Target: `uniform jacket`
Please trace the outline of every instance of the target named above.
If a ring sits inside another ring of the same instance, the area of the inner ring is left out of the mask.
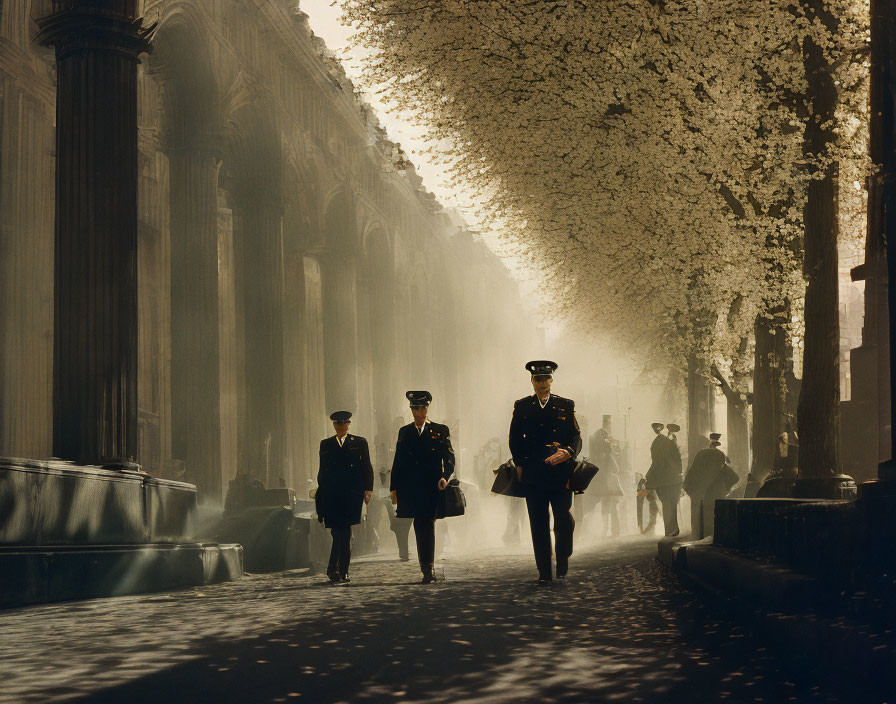
[[[581,450],[582,442],[579,427],[575,417],[574,401],[552,394],[542,409],[536,394],[515,401],[509,436],[509,445],[514,464],[522,468],[522,484],[549,491],[564,490],[575,465],[574,461]],[[570,453],[571,460],[555,466],[545,464],[545,459],[552,455],[557,449],[555,442]]]
[[[397,518],[435,518],[439,490],[438,483],[441,478],[449,479],[455,468],[455,459],[447,426],[427,420],[422,433],[418,433],[415,423],[411,423],[400,428],[396,445],[391,475],[390,490],[397,492]]]
[[[328,527],[360,524],[364,492],[373,490],[373,472],[367,440],[363,437],[347,434],[341,447],[335,435],[320,441],[320,466],[318,475],[319,513]]]
[[[647,488],[652,489],[670,486],[680,486],[682,482],[682,462],[680,452],[674,440],[660,434],[655,437],[651,446],[651,466],[646,474]]]

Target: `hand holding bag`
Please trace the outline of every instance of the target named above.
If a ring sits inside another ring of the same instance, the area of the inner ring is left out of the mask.
[[[464,515],[466,503],[465,497],[460,487],[458,479],[454,478],[448,482],[447,488],[439,491],[436,513],[436,518],[444,518]]]

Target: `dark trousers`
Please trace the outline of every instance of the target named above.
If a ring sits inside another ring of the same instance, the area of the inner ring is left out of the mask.
[[[659,512],[656,493],[653,489],[647,491],[647,496],[637,496],[637,504],[638,522],[639,528],[643,530],[652,529],[656,522],[656,518]],[[645,499],[648,503],[649,507],[649,522],[646,527],[643,524],[643,510]]]
[[[677,512],[681,493],[681,485],[673,485],[669,486],[657,487],[655,491],[661,503],[665,531],[665,535],[669,536],[679,531]]]
[[[344,577],[347,574],[350,562],[351,554],[351,546],[352,530],[350,525],[331,528],[332,544],[327,571],[328,574],[337,573]]]
[[[573,534],[575,522],[571,512],[573,494],[565,490],[550,492],[527,488],[526,503],[529,517],[535,560],[540,576],[548,578],[552,577],[551,560],[552,550],[550,534],[550,516],[549,509],[553,513],[556,553],[558,561],[567,560],[573,551]]]
[[[413,524],[417,546],[418,558],[421,570],[425,574],[431,570],[434,562],[435,546],[435,518],[422,518],[418,517],[413,519]]]

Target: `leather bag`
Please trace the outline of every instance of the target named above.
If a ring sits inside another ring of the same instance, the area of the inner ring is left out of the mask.
[[[518,470],[514,465],[511,459],[494,470],[495,478],[490,492],[501,495],[521,498],[524,496]]]
[[[436,514],[436,518],[443,518],[461,516],[465,513],[466,500],[458,480],[455,478],[449,481],[447,487],[443,490],[439,491]]]
[[[582,460],[576,464],[567,486],[573,492],[579,494],[584,493],[598,472],[599,468],[586,460]]]

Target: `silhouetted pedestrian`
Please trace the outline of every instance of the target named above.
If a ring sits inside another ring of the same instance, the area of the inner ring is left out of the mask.
[[[716,500],[726,496],[739,478],[730,465],[728,458],[720,448],[720,433],[710,433],[710,447],[698,451],[683,481],[683,488],[691,500],[691,533],[693,539],[699,539],[714,534],[714,508]]]

